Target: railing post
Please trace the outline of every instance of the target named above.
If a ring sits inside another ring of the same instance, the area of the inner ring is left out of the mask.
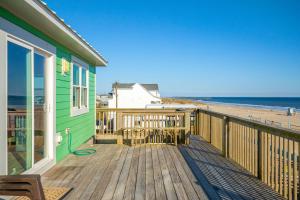
[[[200,135],[200,111],[201,110],[197,109],[196,114],[196,120],[197,122],[196,127],[197,127],[196,131],[196,135]]]
[[[117,111],[116,112],[116,132],[118,132],[121,128],[122,130],[122,123],[123,125],[122,118],[122,113]]]
[[[228,141],[229,133],[229,129],[228,120],[227,116],[224,116],[223,120],[222,135],[222,152],[225,157],[228,157],[228,148],[229,142],[228,144],[229,140]]]
[[[119,129],[117,132],[117,144],[123,144],[123,129]]]
[[[258,134],[257,147],[257,155],[258,153],[257,158],[258,158],[257,167],[257,171],[258,177],[261,181],[262,177],[262,152],[263,154],[262,149],[262,135],[261,130],[258,129],[257,134]]]
[[[206,113],[209,115],[209,143],[212,143],[212,118],[211,114]]]
[[[191,129],[190,124],[191,126],[190,119],[191,115],[189,111],[186,111],[185,114],[185,127],[184,140],[185,144],[189,144],[190,130],[191,132],[190,127]]]
[[[123,144],[123,131],[122,127],[123,129],[122,124],[123,126],[122,113],[117,111],[116,111],[116,126],[117,140],[117,144]]]
[[[229,125],[230,121],[230,119],[231,118],[227,117],[227,122],[226,126],[227,124],[226,131],[226,157],[229,158],[230,156],[230,144],[231,146],[230,141],[230,123]]]

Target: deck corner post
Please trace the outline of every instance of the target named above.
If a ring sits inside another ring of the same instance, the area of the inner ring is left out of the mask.
[[[263,154],[262,149],[262,134],[261,130],[258,129],[257,132],[257,154],[258,158],[257,167],[257,175],[260,180],[262,179],[262,152]]]
[[[123,130],[121,129],[119,130],[118,131],[117,140],[117,144],[120,145],[124,144],[123,143]]]
[[[116,132],[117,132],[122,129],[122,123],[123,125],[122,120],[122,113],[117,111],[116,112]]]
[[[229,139],[229,131],[228,118],[229,117],[225,116],[223,118],[222,137],[222,152],[224,157],[228,157],[229,153],[228,150],[229,142],[228,137]]]

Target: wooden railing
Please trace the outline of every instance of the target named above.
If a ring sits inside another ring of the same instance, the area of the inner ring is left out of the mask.
[[[198,134],[217,148],[228,158],[233,160],[249,171],[252,174],[270,186],[285,198],[290,199],[300,199],[299,188],[299,178],[300,132],[288,129],[281,128],[277,126],[273,126],[258,122],[224,114],[205,110],[197,110],[195,116],[195,134]]]
[[[119,136],[119,141],[128,142],[132,144],[141,143],[172,143],[177,145],[177,143],[188,143],[188,136],[191,130],[191,110],[186,110],[180,111],[173,109],[97,109],[96,120],[96,126],[97,134],[102,135],[114,135]]]

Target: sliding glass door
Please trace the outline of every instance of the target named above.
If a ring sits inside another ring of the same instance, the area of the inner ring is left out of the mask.
[[[8,104],[7,115],[7,159],[8,174],[19,174],[33,167],[35,163],[47,157],[47,108],[46,73],[47,61],[47,57],[40,52],[29,46],[17,41],[9,40],[7,44],[7,68],[8,72],[7,83],[7,100]]]
[[[47,110],[48,106],[46,95],[46,75],[45,77],[47,62],[47,58],[42,54],[36,51],[34,54],[34,163],[36,163],[44,158],[46,154],[46,145],[47,139],[46,141],[47,121]]]
[[[7,61],[8,69],[8,78],[7,80],[8,84],[7,88],[8,100],[8,109],[7,113],[8,119],[7,135],[8,149],[8,174],[18,174],[32,167],[32,94],[31,90],[32,86],[31,77],[32,71],[32,49],[20,45],[12,42],[8,42],[7,53],[8,57]]]

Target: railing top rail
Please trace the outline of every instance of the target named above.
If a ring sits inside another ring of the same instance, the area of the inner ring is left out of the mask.
[[[126,128],[121,128],[121,130],[184,130],[187,128],[185,127],[124,127]]]
[[[194,110],[195,109],[183,109],[185,110],[177,109],[165,109],[157,108],[159,109],[154,108],[148,109],[139,109],[119,108],[97,108],[97,111],[100,112],[108,112],[113,111],[124,112],[141,113],[141,112],[144,113],[179,113],[190,112]]]
[[[237,122],[245,125],[250,126],[259,130],[264,131],[270,132],[272,134],[288,138],[294,140],[300,141],[300,131],[295,130],[282,127],[275,126],[262,123],[263,122],[254,121],[244,118],[227,114],[222,113],[214,111],[207,110],[203,109],[196,109],[200,112],[212,115],[219,118],[226,119],[233,122]]]

